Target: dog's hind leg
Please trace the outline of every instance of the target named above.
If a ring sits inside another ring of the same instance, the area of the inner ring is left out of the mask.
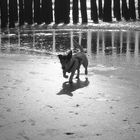
[[[89,74],[88,73],[88,68],[87,70],[88,64],[89,63],[84,63],[83,66],[85,69],[85,75]]]
[[[80,66],[77,70],[77,74],[76,78],[79,79],[80,71]]]
[[[89,74],[88,73],[87,66],[85,69],[85,75]]]

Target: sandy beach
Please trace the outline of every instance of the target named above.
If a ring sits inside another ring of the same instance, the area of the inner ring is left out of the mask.
[[[104,67],[98,64],[89,65],[89,73],[87,79],[84,75],[83,68],[81,71],[81,76],[78,82],[75,78],[72,85],[67,83],[68,80],[63,78],[62,75],[61,66],[57,57],[50,55],[45,56],[37,55],[15,54],[0,54],[0,140],[71,140],[69,139],[79,140],[139,140],[140,136],[140,93],[139,95],[140,87],[139,79],[140,75],[140,71],[134,68],[128,70],[124,67]]]

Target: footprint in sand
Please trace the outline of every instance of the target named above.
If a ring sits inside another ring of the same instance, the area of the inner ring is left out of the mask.
[[[94,134],[97,136],[101,136],[103,134],[96,133],[98,134]]]
[[[32,71],[28,73],[35,75],[40,73],[37,72],[34,72]]]
[[[8,107],[7,112],[11,112],[11,109],[9,108]]]
[[[83,124],[79,126],[85,127],[88,126],[87,124]]]
[[[134,109],[139,109],[139,107],[137,106],[135,106]]]
[[[81,105],[77,104],[76,107],[79,107]]]
[[[18,79],[14,79],[13,85],[21,84],[23,81]]]
[[[6,107],[3,108],[6,109],[7,112],[11,112],[11,109]]]
[[[74,111],[69,111],[69,113],[74,113]]]
[[[70,111],[68,112],[70,113],[74,113],[72,114],[78,115],[79,113],[78,112]]]
[[[0,90],[4,90],[4,88],[0,88]]]
[[[110,105],[110,109],[113,109],[112,105],[111,107]]]
[[[26,90],[26,91],[30,91],[30,90],[29,86]]]
[[[36,122],[34,120],[30,119],[29,120],[30,124],[33,126],[35,126]]]
[[[19,122],[23,123],[27,121],[26,120],[22,120]]]
[[[129,120],[125,119],[122,121],[126,122]]]
[[[67,132],[63,134],[67,135],[74,135],[76,133],[70,132]]]
[[[22,137],[26,140],[30,140],[31,139],[27,136],[26,135],[24,131],[17,134]]]
[[[0,114],[0,119],[5,119],[5,116],[2,114]]]
[[[55,135],[58,135],[59,131],[60,130],[55,129],[51,129],[49,128],[47,129],[43,132],[39,133],[39,135],[44,136],[49,135],[53,135],[51,136]]]
[[[4,125],[0,125],[0,128],[4,127]]]
[[[50,105],[46,105],[48,106],[47,107],[52,108],[54,107]]]
[[[81,105],[77,104],[72,107],[81,107],[79,106]]]
[[[75,115],[76,115],[80,114],[76,112]]]
[[[10,88],[7,86],[3,86],[3,90],[4,89]]]

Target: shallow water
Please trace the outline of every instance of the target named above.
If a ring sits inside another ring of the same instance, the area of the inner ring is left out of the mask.
[[[38,54],[54,54],[67,51],[67,50],[72,49],[77,50],[78,48],[78,44],[82,45],[84,49],[86,49],[90,60],[94,59],[94,62],[102,61],[104,63],[110,59],[115,63],[120,63],[124,64],[123,62],[129,63],[135,65],[140,65],[140,32],[138,31],[116,30],[89,30],[91,29],[85,30],[63,30],[58,29],[52,30],[46,30],[45,31],[39,30],[28,30],[9,32],[11,31],[1,34],[0,35],[0,53],[17,53]]]
[[[135,69],[139,71],[140,65],[140,32],[138,31],[120,30],[89,30],[91,29],[85,30],[87,29],[81,30],[68,30],[53,29],[49,30],[44,30],[46,31],[38,30],[23,30],[21,31],[17,30],[12,32],[8,31],[6,33],[0,34],[0,53],[3,54],[15,54],[15,53],[38,55],[56,55],[56,54],[64,52],[70,49],[73,49],[74,51],[78,50],[78,44],[82,45],[83,47],[87,52],[88,58],[89,58],[90,66],[96,66],[95,70],[100,68],[100,71],[106,71],[110,68],[111,70],[115,70],[115,68],[122,67]]]

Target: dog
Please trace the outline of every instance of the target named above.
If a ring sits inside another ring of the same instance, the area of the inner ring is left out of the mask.
[[[63,77],[65,78],[69,78],[68,77],[66,74],[67,72],[72,74],[70,75],[69,79],[69,83],[72,83],[73,78],[76,71],[77,69],[77,74],[76,78],[79,79],[80,71],[80,67],[82,64],[85,69],[85,75],[89,74],[88,73],[88,60],[84,52],[79,52],[73,55],[72,50],[70,50],[67,54],[63,55],[59,54],[58,57],[62,66],[63,73]]]

